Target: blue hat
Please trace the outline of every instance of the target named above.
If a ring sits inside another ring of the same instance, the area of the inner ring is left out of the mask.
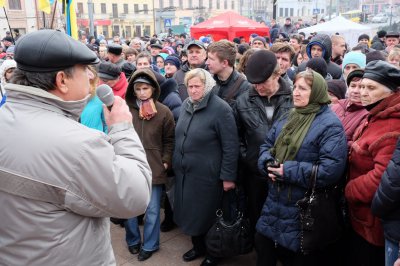
[[[179,58],[178,58],[175,56],[169,56],[165,59],[164,63],[166,64],[169,63],[175,65],[177,69],[180,69],[181,62],[180,62]]]
[[[250,36],[253,38],[257,37],[259,35],[255,33],[252,33]]]
[[[350,53],[345,54],[342,65],[342,73],[347,64],[355,64],[359,67],[358,68],[364,69],[366,65],[366,55],[360,52],[354,51],[348,52]]]

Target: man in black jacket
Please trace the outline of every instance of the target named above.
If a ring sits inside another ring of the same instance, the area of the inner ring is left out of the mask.
[[[255,85],[237,98],[234,110],[238,128],[241,147],[240,166],[242,174],[241,178],[245,186],[247,201],[247,208],[252,228],[255,229],[255,225],[260,215],[262,207],[267,195],[268,184],[267,183],[267,177],[261,175],[257,169],[257,164],[260,145],[262,144],[273,123],[287,113],[293,107],[292,98],[292,92],[290,86],[280,75],[280,69],[275,54],[269,51],[261,50],[256,52],[250,57],[245,71],[248,81]]]
[[[216,84],[213,89],[213,92],[228,103],[232,107],[234,104],[237,97],[249,89],[251,85],[234,67],[236,56],[236,49],[234,43],[226,40],[220,40],[222,41],[215,42],[209,45],[207,49],[207,57],[206,64],[210,73],[214,75],[214,79],[216,80]]]
[[[188,60],[181,67],[181,69],[176,72],[173,77],[178,84],[178,91],[182,101],[184,101],[188,96],[187,88],[184,83],[184,79],[187,72],[195,68],[201,68],[206,69],[205,60],[206,62],[206,49],[203,43],[199,41],[195,40],[189,43],[187,47],[187,52]]]

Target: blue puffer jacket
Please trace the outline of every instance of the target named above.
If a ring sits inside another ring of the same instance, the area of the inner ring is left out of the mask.
[[[373,214],[378,217],[382,218],[385,237],[393,242],[400,242],[400,141],[399,139],[395,150],[387,168],[383,175],[378,189],[373,199],[371,209]]]
[[[327,187],[336,183],[342,178],[345,169],[347,154],[347,143],[345,133],[341,123],[337,117],[328,106],[322,106],[311,125],[297,154],[295,161],[285,161],[283,166],[284,174],[280,181],[272,182],[269,178],[269,192],[256,227],[257,231],[281,246],[296,252],[300,250],[300,233],[299,212],[296,203],[299,199],[303,198],[308,188],[312,165],[318,163],[319,167],[316,184],[317,188]],[[268,134],[264,144],[260,148],[260,157],[258,163],[258,168],[267,179],[267,174],[264,167],[267,161],[273,159],[269,151],[275,142],[287,120],[288,119],[284,118],[276,122]]]

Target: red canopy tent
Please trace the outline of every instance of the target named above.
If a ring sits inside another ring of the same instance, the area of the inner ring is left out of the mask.
[[[248,18],[242,16],[235,12],[229,11],[222,14],[211,18],[203,22],[198,24],[191,27],[191,36],[196,39],[206,35],[211,34],[214,40],[217,41],[223,39],[227,39],[231,41],[236,37],[244,36],[248,42],[250,34],[255,33],[261,36],[269,36],[269,28],[254,21]]]

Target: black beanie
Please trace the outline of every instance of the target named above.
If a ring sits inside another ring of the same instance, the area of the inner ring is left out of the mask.
[[[377,60],[381,60],[386,61],[386,59],[382,52],[378,50],[374,51],[373,51],[366,54],[366,64],[367,64],[372,61]]]
[[[386,36],[387,32],[383,30],[381,30],[377,32],[377,34],[378,38],[382,38]]]
[[[340,100],[345,98],[346,89],[347,90],[345,82],[342,80],[332,79],[334,80],[328,80],[327,82],[328,88],[328,92],[332,93],[334,95]]]
[[[310,68],[318,73],[324,78],[327,76],[327,65],[326,61],[322,58],[321,57],[317,57],[311,59],[307,62],[306,67]]]
[[[370,38],[369,35],[365,34],[361,34],[358,38],[358,42],[360,42],[360,40],[365,39],[367,39],[369,42]]]

